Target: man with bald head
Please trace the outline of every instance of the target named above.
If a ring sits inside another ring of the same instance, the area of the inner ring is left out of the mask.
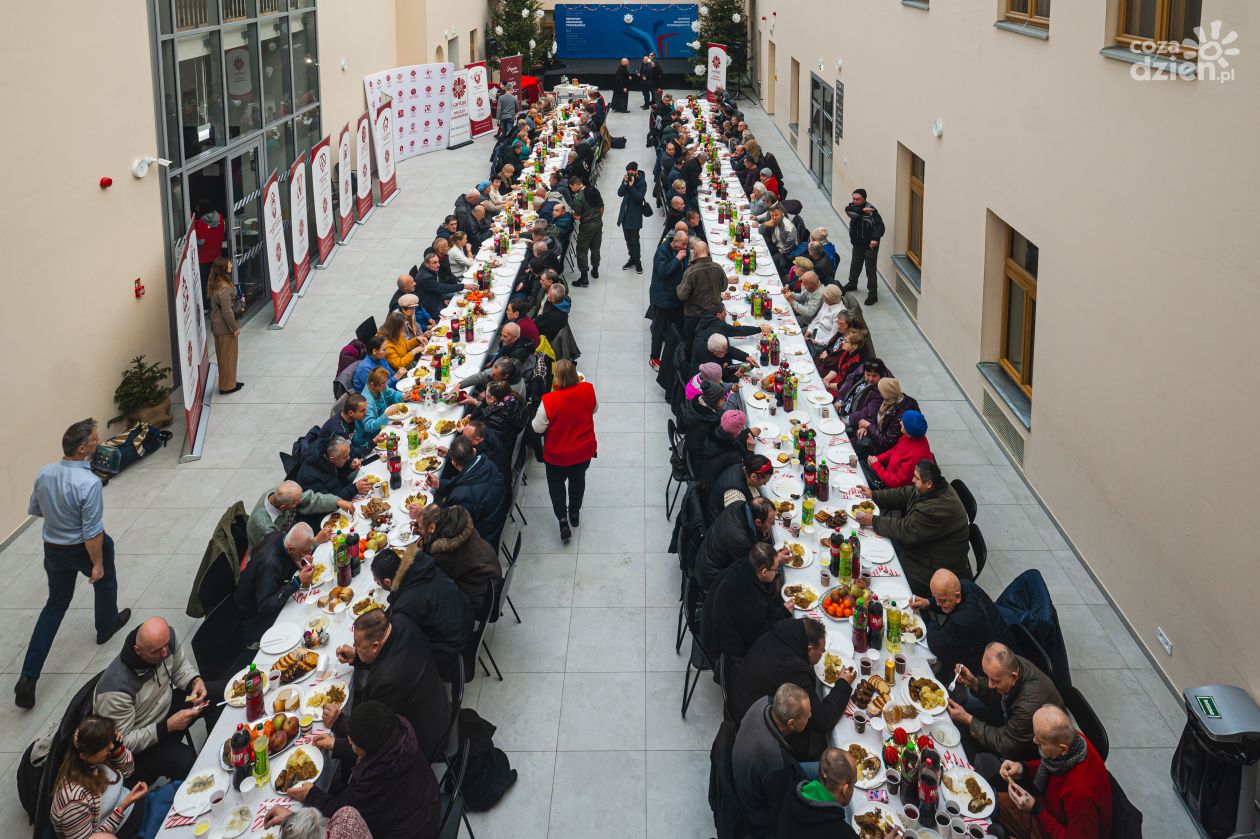
[[[684,338],[689,340],[693,337],[697,324],[701,317],[712,313],[722,302],[721,295],[728,281],[725,271],[710,258],[708,244],[698,237],[691,239],[691,261],[676,290],[677,297],[683,302],[684,326]]]
[[[820,757],[818,780],[800,781],[786,796],[779,816],[777,836],[795,839],[858,839],[850,824],[848,810],[854,793],[857,776],[854,760],[848,752],[837,748],[827,748]],[[899,827],[884,834],[885,839],[897,839],[904,834]]]
[[[251,551],[267,536],[275,532],[286,533],[300,517],[316,517],[338,508],[348,513],[354,510],[352,503],[333,495],[305,490],[295,481],[285,481],[260,497],[249,517],[246,527],[246,535]],[[316,545],[327,540],[328,534],[322,531],[315,538]]]
[[[390,301],[388,311],[391,312],[400,309],[399,301],[402,296],[415,293],[416,285],[416,279],[410,274],[403,274],[397,277],[397,289]]]
[[[196,750],[183,739],[183,732],[199,717],[205,717],[208,728],[213,728],[224,683],[207,683],[197,674],[195,661],[180,648],[174,629],[163,618],[155,617],[147,620],[129,634],[119,655],[106,668],[97,684],[93,702],[93,713],[114,721],[124,742],[135,757],[135,771],[127,780],[132,785],[141,781],[151,784],[162,775],[179,781],[186,777],[196,758]]]
[[[315,573],[311,555],[315,545],[315,535],[310,525],[300,521],[283,534],[277,531],[264,538],[251,553],[250,561],[240,578],[234,596],[241,622],[245,643],[254,645],[271,626],[290,597],[302,587],[308,586]]]
[[[1002,762],[1000,774],[1009,787],[998,795],[998,820],[1012,835],[1071,839],[1106,839],[1112,835],[1112,799],[1110,779],[1101,757],[1093,745],[1078,731],[1061,708],[1047,703],[1034,713],[1032,723],[1038,758],[1026,763],[1009,760]]]
[[[468,236],[468,240],[474,251],[480,248],[482,235],[480,228],[472,214],[472,210],[481,203],[482,197],[479,191],[475,187],[467,190],[465,194],[456,200],[454,212],[457,222],[457,229],[462,231]]]
[[[804,272],[800,277],[800,291],[794,292],[786,288],[783,292],[793,311],[799,324],[803,327],[808,326],[822,305],[821,283],[817,274],[813,270]]]
[[[948,701],[947,712],[961,730],[963,749],[972,761],[978,753],[987,752],[1006,760],[1028,760],[1036,757],[1037,747],[1033,740],[1033,714],[1047,703],[1064,709],[1063,700],[1049,677],[1029,661],[1017,655],[1003,643],[991,643],[986,647],[981,664],[984,678],[979,678],[961,663],[956,670],[959,684],[963,684],[984,707],[974,714],[952,699]]]
[[[999,642],[1009,647],[1015,643],[1009,627],[986,592],[971,580],[961,579],[951,570],[942,567],[934,573],[930,581],[931,599],[914,596],[909,599],[908,605],[922,614],[926,628],[928,648],[937,660],[935,671],[941,678],[951,679],[957,665],[961,664],[974,673],[981,671],[981,658],[988,643]]]

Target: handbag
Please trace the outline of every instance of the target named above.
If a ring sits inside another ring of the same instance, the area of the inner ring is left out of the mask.
[[[646,201],[641,201],[641,208],[643,217],[647,218],[653,216],[653,212],[652,209]]]

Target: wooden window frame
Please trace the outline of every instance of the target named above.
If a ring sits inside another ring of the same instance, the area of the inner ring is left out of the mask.
[[[1050,28],[1050,18],[1046,16],[1041,16],[1036,13],[1037,0],[1027,0],[1029,8],[1029,13],[1017,12],[1012,9],[1013,0],[1007,0],[1005,18],[1010,21],[1035,26],[1046,29]]]
[[[1192,61],[1197,59],[1197,49],[1183,45],[1178,42],[1172,42],[1169,37],[1171,6],[1172,0],[1155,0],[1155,34],[1153,38],[1134,35],[1124,31],[1131,3],[1140,3],[1144,0],[1119,0],[1116,43],[1130,48],[1134,45],[1152,44],[1156,46],[1154,54]]]
[[[1037,279],[1011,257],[1014,229],[1007,227],[1007,255],[1004,261],[1002,315],[1002,331],[999,355],[999,364],[1012,380],[1028,397],[1032,398],[1032,388],[1028,381],[1033,349],[1035,310]],[[1010,325],[1009,316],[1010,288],[1012,283],[1020,287],[1026,297],[1023,312],[1023,342],[1021,348],[1021,359],[1022,371],[1014,366],[1006,356]]]
[[[917,268],[922,269],[922,254],[924,234],[923,214],[924,210],[924,185],[923,180],[913,174],[915,154],[911,157],[909,187],[911,194],[918,196],[918,208],[916,213],[913,200],[909,201],[910,212],[906,244],[906,256]],[[919,233],[919,252],[915,252],[912,247],[916,222]]]

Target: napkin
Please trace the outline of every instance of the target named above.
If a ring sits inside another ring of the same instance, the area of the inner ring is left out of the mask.
[[[870,570],[872,577],[900,577],[902,573],[887,565],[873,565]]]
[[[878,789],[867,790],[866,793],[868,801],[872,801],[887,804],[889,800],[888,792],[882,788],[876,788]]]
[[[274,807],[280,805],[288,805],[294,803],[292,799],[286,796],[265,798],[258,806],[255,812],[255,816],[250,828],[251,831],[257,831],[262,829],[264,820],[267,813]],[[278,828],[275,833],[279,834]]]

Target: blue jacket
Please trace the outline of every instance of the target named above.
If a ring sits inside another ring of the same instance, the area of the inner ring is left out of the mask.
[[[403,401],[402,393],[388,386],[378,395],[374,395],[369,388],[365,388],[362,392],[367,404],[367,413],[364,419],[356,422],[353,442],[354,446],[371,447],[373,438],[388,424],[388,419],[385,414],[386,409]]]
[[[573,231],[575,222],[572,214],[567,212],[558,218],[551,217],[550,226],[555,229],[554,235],[563,242],[567,243]]]
[[[419,298],[420,304],[435,319],[446,305],[446,301],[455,293],[462,292],[464,288],[462,282],[442,282],[437,275],[422,264],[419,269],[415,278],[417,284],[415,293]]]
[[[686,256],[681,260],[677,259],[671,246],[672,238],[667,238],[658,247],[653,259],[652,273],[649,291],[649,300],[654,307],[665,309],[677,309],[683,306],[677,295],[676,291],[690,258]]]
[[[353,391],[366,395],[368,379],[372,371],[378,367],[382,367],[390,373],[390,377],[386,385],[391,388],[396,382],[396,373],[386,359],[375,359],[369,354],[359,362],[352,379]]]
[[[622,198],[617,218],[617,224],[628,230],[640,230],[643,226],[643,217],[642,208],[646,195],[647,186],[645,177],[640,173],[628,188],[624,181],[619,185],[617,194]]]
[[[468,511],[480,536],[497,549],[511,501],[503,476],[486,455],[478,454],[463,470],[443,479],[435,492],[438,501],[444,506],[459,505]]]

